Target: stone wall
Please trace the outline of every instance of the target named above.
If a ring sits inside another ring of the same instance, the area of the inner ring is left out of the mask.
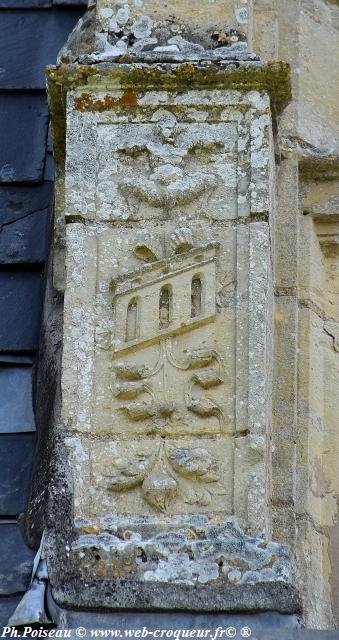
[[[334,2],[293,2],[257,2],[254,20],[253,49],[265,58],[279,58],[289,62],[292,70],[293,98],[281,118],[278,131],[280,161],[277,176],[278,213],[276,225],[276,262],[275,273],[276,299],[276,343],[274,409],[275,451],[273,459],[275,494],[273,500],[275,530],[278,537],[287,540],[294,539],[299,568],[301,589],[304,593],[306,624],[326,628],[338,623],[338,560],[335,550],[338,544],[338,487],[337,456],[338,438],[336,430],[338,407],[338,361],[336,353],[338,265],[337,239],[338,229],[338,71],[332,63],[338,49],[339,6]]]

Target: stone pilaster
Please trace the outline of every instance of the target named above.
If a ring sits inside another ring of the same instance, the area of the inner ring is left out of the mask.
[[[288,67],[281,63],[266,65],[247,49],[248,9],[243,3],[217,1],[205,7],[199,2],[173,2],[172,11],[150,1],[139,7],[100,1],[92,12],[92,37],[85,39],[85,19],[60,56],[70,64],[48,69],[55,150],[64,173],[62,181],[64,236],[66,251],[61,417],[58,431],[69,503],[65,525],[46,533],[53,595],[60,604],[89,607],[218,610],[261,610],[296,611],[299,607],[289,547],[271,539],[271,410],[273,293],[272,288],[274,193],[274,166],[272,114],[281,111],[289,96]]]

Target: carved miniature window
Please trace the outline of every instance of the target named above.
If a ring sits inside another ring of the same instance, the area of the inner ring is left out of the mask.
[[[126,336],[125,338],[126,342],[136,339],[138,336],[138,326],[139,306],[140,302],[138,298],[134,298],[130,300],[127,308],[126,327]]]
[[[166,285],[160,290],[159,305],[159,327],[164,328],[168,327],[172,319],[172,289],[170,285]]]
[[[200,276],[197,275],[192,278],[191,287],[191,317],[193,318],[201,315],[202,311],[202,281]]]

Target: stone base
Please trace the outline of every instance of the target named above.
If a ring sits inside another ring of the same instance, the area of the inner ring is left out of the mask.
[[[287,546],[268,541],[261,537],[254,538],[244,534],[239,527],[232,522],[215,525],[208,524],[205,518],[196,518],[195,525],[186,523],[184,518],[178,519],[176,530],[163,533],[154,532],[150,535],[151,526],[149,522],[128,521],[129,527],[109,524],[106,517],[106,533],[80,535],[72,545],[70,551],[70,560],[74,576],[69,584],[53,585],[53,595],[59,603],[68,606],[134,609],[210,611],[256,611],[274,610],[287,613],[297,612],[300,608],[299,596],[295,588],[290,551]],[[79,580],[84,583],[84,589],[79,589]]]

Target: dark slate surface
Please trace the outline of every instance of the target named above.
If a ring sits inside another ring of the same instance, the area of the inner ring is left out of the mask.
[[[47,210],[51,203],[53,192],[53,184],[50,182],[45,182],[39,185],[32,184],[30,185],[22,185],[8,186],[0,185],[0,227],[8,224],[25,216],[38,212],[43,212]]]
[[[3,225],[0,229],[0,263],[9,264],[18,264],[22,263],[31,264],[44,262],[46,258],[49,223],[49,208],[45,210],[20,218],[16,221]]]
[[[34,429],[31,401],[31,374],[32,357],[37,348],[41,310],[42,263],[46,260],[46,236],[49,213],[53,197],[54,166],[50,139],[46,147],[48,123],[47,103],[45,93],[44,66],[48,63],[55,63],[56,55],[82,13],[86,3],[80,0],[0,0],[0,89],[1,93],[0,106],[0,431]],[[0,517],[11,518],[23,509],[29,486],[29,478],[36,433],[0,433]],[[23,592],[29,581],[34,553],[26,547],[16,524],[6,524],[0,518],[0,626],[5,625],[22,597],[7,597],[7,593]]]
[[[15,9],[43,8],[50,8],[52,5],[52,0],[0,0],[0,8]]]
[[[81,627],[89,629],[141,629],[145,627],[149,632],[157,629],[172,630],[176,629],[203,630],[210,629],[212,639],[217,628],[226,629],[231,626],[237,629],[237,635],[228,637],[241,637],[240,630],[245,627],[250,628],[253,632],[258,630],[271,629],[275,631],[294,631],[302,628],[297,615],[282,614],[277,612],[268,612],[253,614],[240,613],[228,614],[202,614],[178,611],[168,612],[109,612],[69,610],[60,607],[53,598],[51,589],[49,586],[47,598],[48,608],[55,622],[61,623],[70,629]],[[218,640],[223,640],[228,636],[219,632]]]
[[[59,628],[66,628],[71,630],[71,639],[75,639],[81,635],[87,638],[94,635],[91,630],[113,630],[123,638],[128,630],[139,630],[141,637],[154,637],[153,632],[157,629],[157,636],[175,638],[175,631],[181,635],[182,631],[186,631],[185,637],[198,637],[198,632],[204,631],[205,640],[223,640],[227,638],[251,638],[251,640],[339,640],[339,631],[305,630],[297,616],[272,612],[249,614],[244,613],[200,614],[176,611],[164,613],[158,612],[110,612],[66,610],[58,606],[53,598],[49,586],[47,596],[48,608]],[[190,635],[191,631],[195,631],[195,635]],[[173,634],[166,634],[170,629]]]
[[[41,319],[42,297],[42,276],[41,272],[13,271],[0,271],[0,352],[4,352],[33,351],[37,349],[39,336],[39,331]]]
[[[49,119],[47,101],[45,94],[15,94],[5,93],[1,95],[0,106],[0,182],[37,182],[42,181],[45,161],[45,150]],[[1,15],[1,23],[5,14],[4,11]]]
[[[31,432],[35,430],[35,425],[32,404],[32,370],[30,366],[0,366],[0,434],[10,433]]]
[[[59,50],[83,12],[76,10],[61,11],[55,8],[47,12],[39,10],[23,11],[7,11],[2,13],[1,21],[0,57],[2,70],[0,77],[0,89],[45,89],[45,65],[54,64]],[[34,40],[32,43],[32,34],[34,34]]]
[[[87,0],[0,0],[0,8],[15,9],[47,8],[51,8],[55,6],[64,7],[87,7]]]
[[[87,5],[87,0],[53,0],[53,6],[77,6],[86,7]],[[83,10],[82,13],[83,15]]]
[[[10,597],[0,597],[0,632],[2,627],[6,626],[9,619],[12,614],[16,608],[20,601],[22,596],[14,596]]]
[[[0,365],[9,364],[13,364],[18,365],[22,364],[31,365],[33,364],[33,358],[32,356],[24,355],[2,354],[0,354]]]
[[[8,524],[0,522],[0,595],[10,595],[25,591],[29,585],[35,552],[28,548],[23,539],[19,526],[15,523]]]
[[[54,159],[52,153],[48,152],[46,155],[44,173],[44,180],[54,182],[54,176],[55,178],[54,169]]]
[[[15,516],[24,510],[28,494],[29,483],[34,456],[35,446],[35,434],[27,433],[21,434],[0,435],[0,514],[2,516]]]

